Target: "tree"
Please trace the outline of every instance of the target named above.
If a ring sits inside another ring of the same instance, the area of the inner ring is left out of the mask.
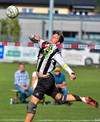
[[[98,7],[97,5],[96,12],[99,13],[100,13],[100,0],[96,1],[98,2]]]
[[[2,19],[0,20],[1,24],[1,39],[0,37],[1,41],[19,41],[20,31],[20,27],[19,22],[17,18],[13,19],[7,18],[6,19]]]

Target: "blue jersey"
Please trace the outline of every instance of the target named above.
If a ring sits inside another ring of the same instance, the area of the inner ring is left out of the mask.
[[[63,84],[61,83],[66,82],[65,75],[61,73],[59,77],[58,77],[54,74],[53,74],[56,84]]]

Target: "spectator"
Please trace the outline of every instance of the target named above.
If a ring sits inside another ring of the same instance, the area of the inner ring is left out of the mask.
[[[19,70],[16,71],[14,76],[15,80],[15,85],[14,83],[15,87],[15,88],[17,91],[18,89],[21,94],[21,98],[23,104],[24,103],[26,102],[26,98],[30,96],[31,95],[33,91],[31,87],[29,87],[30,80],[29,77],[28,72],[26,71],[23,63],[19,63]]]
[[[33,92],[36,87],[38,82],[38,78],[36,72],[33,72],[32,75],[32,82],[31,87],[33,90]],[[43,105],[45,105],[45,95],[43,98]]]
[[[55,69],[55,73],[53,75],[55,80],[55,84],[59,91],[60,92],[64,94],[64,98],[63,103],[66,103],[66,99],[68,92],[66,86],[66,82],[65,75],[61,73],[60,69],[61,71],[60,67],[56,67]]]

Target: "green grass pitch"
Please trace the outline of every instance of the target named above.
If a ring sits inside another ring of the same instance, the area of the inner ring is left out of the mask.
[[[46,105],[44,106],[40,103],[39,103],[37,108],[36,115],[33,121],[36,122],[66,122],[77,121],[75,122],[87,121],[91,122],[92,121],[100,121],[100,108],[97,109],[89,105],[79,102],[73,102],[71,106],[61,105]],[[18,68],[18,64],[16,63],[0,63],[0,122],[7,122],[5,121],[14,122],[23,122],[25,118],[26,114],[26,104],[16,104],[10,105],[10,98],[15,96],[15,94],[11,92],[11,89],[14,88],[14,73]],[[88,95],[94,98],[100,103],[100,66],[99,68],[91,67],[71,67],[75,73],[77,78],[76,78],[75,82],[71,82],[67,73],[62,69],[62,72],[66,75],[67,87],[69,92],[74,94],[82,96],[86,96]],[[36,66],[31,64],[27,64],[26,63],[25,68],[28,72],[30,77],[30,81],[32,78],[32,72],[35,71]],[[46,97],[46,101],[53,101],[53,99],[47,96]],[[28,97],[27,102],[29,99]]]

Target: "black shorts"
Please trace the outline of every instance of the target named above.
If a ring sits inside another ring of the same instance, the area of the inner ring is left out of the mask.
[[[48,77],[42,78],[38,78],[38,83],[35,89],[34,88],[33,96],[34,96],[40,100],[43,98],[44,94],[46,94],[50,96],[53,94],[57,94],[58,92],[58,90],[55,85],[55,81],[54,78],[52,74],[51,73]]]

